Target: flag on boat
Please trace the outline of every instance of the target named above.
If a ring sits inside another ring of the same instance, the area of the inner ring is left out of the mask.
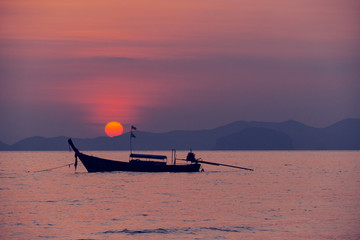
[[[131,136],[132,138],[136,138],[135,133],[134,135],[134,131],[136,130],[136,127],[132,126],[131,127]]]

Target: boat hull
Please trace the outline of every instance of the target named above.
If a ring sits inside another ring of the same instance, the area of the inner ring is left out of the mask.
[[[162,162],[144,161],[134,161],[126,162],[110,160],[97,157],[91,156],[78,152],[76,155],[84,165],[88,172],[101,172],[120,171],[143,172],[199,172],[201,164],[196,163],[192,164],[180,165],[168,165]]]

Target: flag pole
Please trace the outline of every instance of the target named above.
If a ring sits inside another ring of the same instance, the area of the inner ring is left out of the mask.
[[[135,132],[136,128],[136,126],[135,128],[132,124],[131,126],[130,137],[130,151],[132,155],[132,138],[135,138],[136,137],[133,131],[134,130]]]
[[[131,130],[129,135],[130,139],[130,154],[132,154],[132,135]]]

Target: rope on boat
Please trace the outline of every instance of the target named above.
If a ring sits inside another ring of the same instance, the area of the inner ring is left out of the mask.
[[[25,171],[29,173],[31,172],[35,172],[33,173],[38,172],[49,171],[60,168],[68,166],[70,168],[71,165],[74,165],[74,163],[69,163],[71,164],[67,164],[56,167],[46,169],[34,171]]]

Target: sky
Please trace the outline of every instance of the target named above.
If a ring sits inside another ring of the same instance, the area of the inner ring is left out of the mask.
[[[98,0],[22,0],[12,1],[0,0],[0,141],[10,144],[29,136],[44,136],[95,137],[105,135],[104,128],[109,121],[117,121],[123,124],[126,133],[133,124],[141,131],[158,132],[181,130],[208,129],[240,120],[251,121],[277,121],[295,120],[316,127],[325,127],[345,118],[360,118],[360,2],[353,0],[220,0],[153,0]]]

